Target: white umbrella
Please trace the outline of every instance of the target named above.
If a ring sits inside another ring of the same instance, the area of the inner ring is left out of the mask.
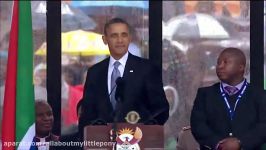
[[[66,3],[65,2],[61,2],[61,17],[62,27],[61,27],[63,32],[74,30],[82,29],[85,30],[92,30],[96,28],[96,23],[93,19],[89,17],[84,13],[80,10],[76,8],[74,8],[70,6]],[[46,1],[33,1],[31,2],[32,6],[33,28],[35,30],[46,28]]]
[[[177,39],[198,39],[202,38],[215,39],[224,39],[229,38],[229,34],[228,33],[220,22],[212,16],[210,15],[200,13],[196,13],[194,14],[190,14],[180,15],[169,20],[168,22],[164,23],[163,33],[165,37],[168,37],[168,39],[176,40]]]

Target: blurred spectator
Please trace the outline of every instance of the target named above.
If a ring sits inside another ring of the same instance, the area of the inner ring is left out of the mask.
[[[63,75],[65,79],[65,80],[68,84],[73,86],[76,85],[80,84],[81,82],[81,73],[82,65],[80,63],[76,62],[65,66],[63,66]]]
[[[34,81],[35,85],[40,85],[38,86],[46,87],[46,72],[47,70],[46,65],[45,63],[41,63],[37,65],[34,69]]]
[[[34,85],[35,99],[42,99],[47,100],[47,96],[46,83],[46,72],[47,70],[46,65],[45,63],[41,63],[37,65],[34,69]]]
[[[240,8],[241,12],[240,15],[240,19],[246,20],[249,21],[250,19],[250,1],[240,1]]]
[[[81,70],[81,76],[80,74],[81,78],[81,84],[79,84],[73,87],[83,93],[84,86],[86,79],[87,73],[87,69],[89,68],[85,67]]]
[[[196,11],[199,13],[203,13],[211,15],[214,15],[215,13],[215,6],[213,1],[198,1],[198,2],[196,6]]]
[[[76,114],[76,107],[80,100],[83,94],[83,92],[87,71],[87,70],[92,64],[88,63],[91,62],[93,57],[88,57],[90,58],[84,59],[83,57],[81,61],[85,64],[75,62],[69,66],[63,66],[62,87],[62,125],[63,125],[62,129],[62,133],[63,135],[67,135],[72,133],[76,131],[77,128],[78,118]]]
[[[62,93],[62,126],[63,124],[62,131],[63,135],[65,131],[66,132],[72,132],[67,130],[71,130],[71,126],[76,126],[77,124],[78,119],[76,115],[76,108],[77,104],[81,98],[82,96],[83,91],[81,91],[77,89],[73,86],[67,83],[65,79],[65,77],[63,74],[62,81],[62,89],[61,87]]]
[[[209,60],[206,54],[206,52],[210,49],[207,47],[201,47],[198,45],[194,45],[196,46],[193,46],[189,49],[188,50],[186,54],[189,64],[190,82],[190,88],[186,90],[190,93],[187,95],[188,99],[186,101],[186,117],[190,117],[190,115],[194,101],[196,95],[197,89],[205,84],[204,82],[210,82],[209,81],[209,80],[216,79],[218,80],[218,78],[216,78],[215,73],[213,74],[205,74],[207,73],[207,69],[206,62],[210,61]],[[208,77],[212,76],[211,77],[211,79],[209,79],[206,81],[205,80],[206,75]],[[216,61],[212,63],[216,64]],[[187,118],[188,120],[190,119],[188,118]]]
[[[173,131],[177,133],[176,128],[174,120],[176,119],[176,118],[172,116],[176,113],[178,104],[178,95],[176,90],[173,86],[167,85],[168,86],[164,86],[164,90],[169,104],[169,118],[165,124],[164,127],[165,141],[166,149],[175,149],[176,145],[176,137],[174,133],[173,135]]]
[[[167,3],[163,3],[163,21],[167,22],[170,18],[171,20],[171,18],[184,13],[185,11],[184,6],[184,4],[185,6],[184,1],[168,1]]]
[[[188,60],[184,52],[182,51],[171,43],[173,41],[165,40],[163,42],[163,67],[162,71],[163,79],[164,86],[171,86],[176,90],[179,95],[178,96],[178,100],[179,102],[175,111],[171,112],[172,114],[169,118],[166,123],[165,131],[166,137],[170,137],[169,138],[165,138],[166,146],[167,147],[171,149],[172,147],[172,149],[176,147],[175,143],[179,132],[183,126],[189,122],[190,121],[186,120],[184,116],[185,116],[184,112],[186,112],[186,101],[188,101],[189,96],[191,92],[185,89],[191,89],[190,85],[192,77],[190,73],[190,68]]]
[[[191,111],[193,104],[194,99],[196,95],[197,88],[203,85],[203,80],[206,73],[206,63],[205,65],[206,57],[205,53],[207,48],[189,45],[187,50],[183,51],[173,44],[173,41],[165,40],[163,42],[163,77],[164,85],[167,86],[169,85],[175,88],[178,94],[178,104],[176,110],[171,113],[165,127],[166,133],[165,137],[169,137],[165,139],[168,144],[169,148],[173,142],[172,141],[177,139],[178,135],[181,131],[183,127],[189,124],[189,120]],[[176,145],[173,147],[176,148]]]
[[[73,126],[71,129],[70,133],[66,133],[62,136],[60,138],[60,142],[82,142],[81,136],[79,134],[78,130],[78,126]],[[61,150],[61,149],[64,150],[82,150],[82,147],[81,147],[77,145],[75,146],[76,145],[73,145],[69,146],[62,146],[58,148]],[[82,106],[83,100],[81,99],[78,103],[76,107],[76,113],[78,114],[76,114],[78,118],[79,118],[82,111]]]
[[[35,99],[40,99],[47,100],[47,96],[46,83],[46,64],[42,63],[38,65],[34,68],[34,91]],[[1,108],[3,106],[3,102],[4,94],[5,84],[3,84],[0,88],[0,104]],[[3,110],[1,109],[0,109],[1,112]],[[5,79],[4,80],[5,82]]]
[[[4,85],[6,77],[7,57],[7,51],[4,51],[0,50],[0,122],[2,122],[2,115],[3,107],[4,91],[4,87],[5,89]],[[0,128],[2,125],[2,123],[0,123]],[[2,134],[1,135],[1,130],[0,133],[0,138]]]
[[[226,5],[226,2],[224,2],[222,8],[222,16],[227,17],[231,17],[231,14]]]
[[[4,84],[6,77],[7,60],[7,54],[8,56],[7,51],[1,50],[0,51],[0,69],[1,67],[0,72],[0,86],[4,85]]]

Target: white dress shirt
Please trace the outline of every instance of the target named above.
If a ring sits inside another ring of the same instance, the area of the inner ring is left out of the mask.
[[[240,83],[233,87],[236,87],[238,90],[239,91],[243,85],[245,80],[244,78],[244,80],[240,82]],[[232,88],[232,85],[227,84],[223,82],[222,83],[223,88],[227,87],[225,86],[231,86]]]
[[[128,57],[128,51],[125,55],[118,60],[115,60],[110,54],[110,59],[108,69],[108,82],[107,80],[108,84],[107,82],[108,86],[108,91],[110,95],[111,89],[111,75],[114,68],[114,65],[115,61],[119,61],[120,63],[119,67],[118,68],[118,69],[120,73],[121,77],[123,77],[125,67]]]

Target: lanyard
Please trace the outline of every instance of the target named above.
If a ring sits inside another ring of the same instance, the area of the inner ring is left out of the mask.
[[[233,119],[233,118],[236,108],[238,104],[238,103],[243,95],[245,91],[248,84],[249,83],[245,80],[247,79],[245,79],[244,83],[241,88],[242,89],[239,95],[238,96],[234,106],[234,108],[231,108],[229,104],[228,99],[227,99],[225,91],[222,85],[222,83],[220,83],[220,91],[225,102],[227,107],[228,113],[229,111],[231,122]]]

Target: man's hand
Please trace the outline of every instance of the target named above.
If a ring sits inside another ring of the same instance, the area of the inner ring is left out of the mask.
[[[221,150],[240,150],[241,146],[240,148],[240,143],[238,139],[234,137],[228,137],[230,138],[226,138],[222,140],[218,143],[218,148],[216,149]]]

